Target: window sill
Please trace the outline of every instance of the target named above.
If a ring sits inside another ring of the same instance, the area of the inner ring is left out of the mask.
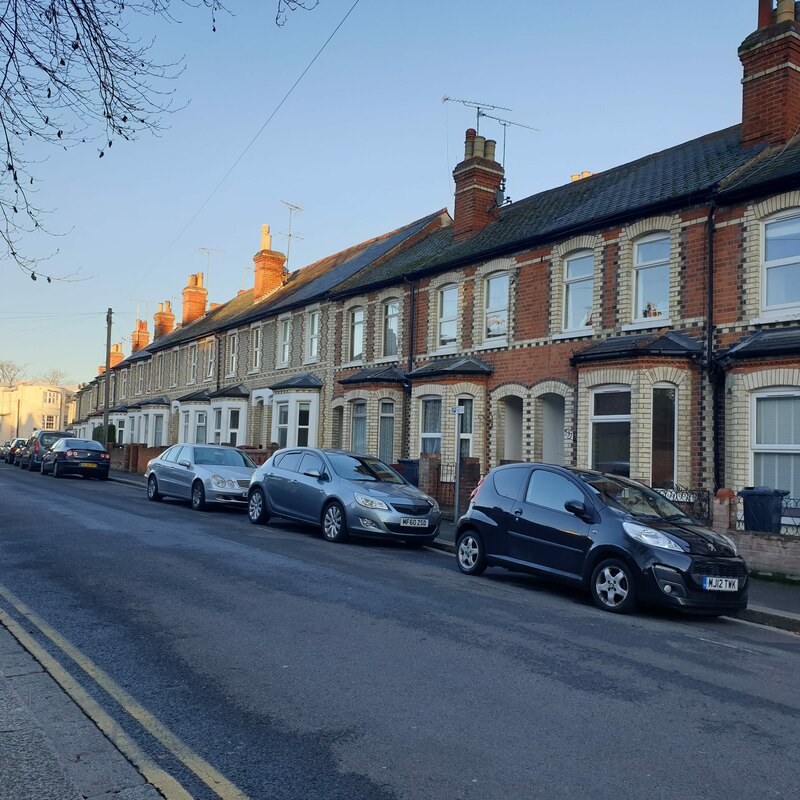
[[[318,363],[318,357],[314,357],[312,358],[308,358],[304,359],[302,363],[304,366]]]
[[[279,363],[276,365],[276,369],[286,369],[290,366],[288,362],[286,363]]]
[[[751,325],[759,325],[789,321],[800,321],[800,309],[787,309],[775,312],[763,311],[761,317],[749,320]]]
[[[587,327],[588,328],[583,328],[559,332],[552,334],[551,339],[554,341],[589,337],[593,336],[594,332],[593,328]]]
[[[483,351],[504,348],[508,346],[508,341],[506,337],[502,338],[498,337],[497,339],[492,339],[475,346],[475,351]]]
[[[456,345],[451,345],[453,346],[448,346],[439,348],[435,350],[427,355],[433,356],[452,355],[457,353],[458,349]]]
[[[255,375],[260,373],[262,369],[258,368],[256,369],[252,369],[247,372],[247,375]]]
[[[373,361],[374,364],[399,363],[399,357],[396,355],[392,356],[385,356],[378,358]]]
[[[672,321],[670,317],[661,317],[657,318],[649,319],[634,322],[620,327],[623,332],[639,330],[645,330],[664,327],[668,327],[672,325]]]
[[[361,359],[356,361],[351,361],[341,364],[341,368],[345,369],[359,367],[363,367],[364,363]]]

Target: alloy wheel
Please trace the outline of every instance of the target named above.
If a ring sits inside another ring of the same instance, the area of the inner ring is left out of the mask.
[[[613,564],[604,567],[597,575],[595,581],[596,594],[604,604],[610,608],[617,608],[623,605],[630,591],[629,579],[624,570]]]

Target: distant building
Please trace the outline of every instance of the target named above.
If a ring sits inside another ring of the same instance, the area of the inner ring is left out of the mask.
[[[0,387],[0,444],[15,437],[29,437],[34,430],[65,430],[74,420],[76,404],[76,391],[68,388],[44,383],[22,381],[11,387]]]

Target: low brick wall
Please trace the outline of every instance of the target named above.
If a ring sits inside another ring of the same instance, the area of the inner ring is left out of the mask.
[[[775,574],[800,579],[800,537],[793,537],[784,535],[727,530],[726,534],[735,541],[739,553],[746,561],[751,571]]]
[[[242,446],[237,449],[239,449],[247,454],[254,462],[258,467],[267,461],[279,448],[276,446],[270,446],[262,448],[258,448],[247,446]]]

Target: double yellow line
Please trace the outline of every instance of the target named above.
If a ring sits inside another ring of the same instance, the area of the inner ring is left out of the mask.
[[[73,661],[153,737],[161,743],[173,756],[193,773],[222,800],[249,800],[245,794],[171,732],[99,667],[56,631],[5,587],[0,584],[0,595],[24,618],[39,630],[44,636]],[[169,800],[192,800],[192,796],[170,775],[155,763],[124,730],[81,686],[16,620],[0,609],[0,622],[39,663],[107,737],[139,770],[143,776]]]

